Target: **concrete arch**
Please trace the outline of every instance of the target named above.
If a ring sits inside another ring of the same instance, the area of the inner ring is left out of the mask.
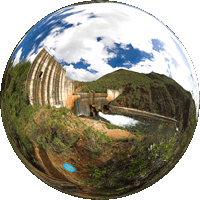
[[[64,85],[66,71],[65,70],[45,49],[42,49],[36,57],[31,65],[27,76],[26,89],[27,90],[29,94],[29,99],[32,106],[34,103],[38,103],[42,105],[46,104],[50,104],[52,106],[56,104],[64,105],[65,100],[63,99],[64,97],[63,92],[64,94],[64,89],[63,85]]]

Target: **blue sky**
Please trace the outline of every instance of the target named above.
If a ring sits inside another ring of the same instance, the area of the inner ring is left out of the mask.
[[[153,71],[157,73],[164,74],[172,78],[180,84],[185,89],[189,91],[194,91],[195,85],[191,70],[191,65],[182,45],[175,35],[164,25],[155,18],[145,12],[130,6],[118,3],[103,3],[99,4],[89,4],[67,7],[61,9],[47,16],[40,21],[28,32],[19,45],[14,55],[16,64],[26,55],[28,60],[32,62],[42,48],[46,48],[49,53],[66,69],[66,77],[76,80],[83,81],[93,81],[108,73],[112,72],[119,69],[128,69],[132,71],[143,73],[149,73]]]

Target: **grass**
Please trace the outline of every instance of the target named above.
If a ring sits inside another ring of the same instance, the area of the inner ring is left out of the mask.
[[[88,92],[92,90],[98,93],[106,93],[108,89],[112,89],[117,90],[123,87],[124,91],[114,100],[109,103],[112,105],[133,108],[146,111],[155,113],[174,118],[180,122],[180,124],[185,124],[185,121],[187,121],[188,115],[187,109],[193,100],[191,94],[187,91],[181,86],[172,79],[164,75],[155,73],[144,74],[121,69],[114,72],[107,74],[95,81],[89,82],[80,82],[79,84],[83,86],[81,92]],[[179,129],[185,128],[180,125]]]
[[[105,124],[108,129],[115,129],[128,130],[126,128],[119,126],[111,124],[107,122]]]
[[[27,76],[31,63],[29,62],[21,62],[15,66],[10,65],[8,70],[6,74],[4,74],[3,85],[1,93],[1,101],[2,117],[5,130],[9,137],[15,144],[20,151],[26,158],[30,162],[34,165],[38,165],[32,145],[33,141],[39,148],[48,148],[57,152],[69,151],[70,147],[77,142],[79,133],[77,132],[75,133],[70,130],[70,123],[72,112],[71,110],[63,107],[57,109],[48,105],[42,106],[38,104],[30,105],[28,95],[25,90],[25,85]],[[33,117],[38,114],[40,113],[41,121],[35,121]],[[44,112],[51,111],[51,116],[46,116]],[[63,116],[65,116],[66,120],[63,120]]]
[[[162,124],[159,124],[158,129],[159,131],[162,130],[162,129],[164,125],[165,124],[160,123]]]

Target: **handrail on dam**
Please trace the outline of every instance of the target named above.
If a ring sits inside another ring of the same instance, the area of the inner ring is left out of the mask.
[[[42,47],[47,50],[46,51],[52,56],[53,60],[54,58],[59,64],[59,61],[52,52],[47,46]]]
[[[179,123],[177,120],[172,118],[161,115],[155,113],[151,113],[149,112],[143,111],[136,109],[132,108],[122,107],[117,106],[109,105],[110,108],[118,109],[119,111],[119,109],[129,111],[129,114],[131,111],[131,114],[144,116],[149,117],[154,117],[168,121],[175,122],[175,123]]]

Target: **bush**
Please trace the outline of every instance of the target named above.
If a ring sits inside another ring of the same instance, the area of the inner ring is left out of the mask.
[[[65,113],[65,108],[63,108],[62,110],[61,108],[61,113],[54,111],[51,112],[53,113],[49,116],[48,117],[45,110],[40,111],[34,115],[39,115],[40,120],[37,121],[33,120],[28,124],[27,132],[29,137],[33,140],[38,147],[39,148],[47,149],[52,150],[58,153],[71,151],[70,150],[71,146],[73,146],[78,140],[78,134],[76,134],[69,130],[67,126],[65,126],[63,118],[59,118]]]
[[[109,137],[105,135],[105,133],[98,131],[94,131],[90,128],[92,127],[87,127],[89,128],[82,133],[88,138],[86,145],[86,148],[88,148],[93,156],[96,156],[104,152],[113,145],[113,140]]]
[[[2,97],[1,101],[2,115],[3,120],[5,129],[7,133],[11,138],[13,141],[17,142],[16,144],[21,152],[26,156],[31,155],[33,150],[30,142],[28,138],[25,134],[23,129],[23,125],[26,124],[31,117],[34,111],[31,106],[28,98],[28,94],[25,91],[25,83],[29,68],[30,68],[30,62],[21,63],[23,62],[19,63],[15,67],[11,66],[8,71],[7,77],[11,77],[8,79],[10,80],[4,79],[4,85],[6,85],[2,91],[1,92]]]

